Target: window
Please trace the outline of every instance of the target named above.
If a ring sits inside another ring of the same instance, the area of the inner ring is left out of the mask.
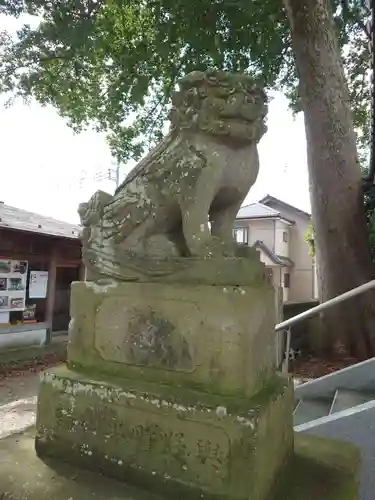
[[[283,233],[283,242],[288,242],[288,234],[285,230]]]
[[[290,288],[290,274],[288,273],[284,273],[284,288]]]
[[[237,243],[242,244],[247,244],[248,242],[248,228],[244,227],[240,228],[234,228],[233,231],[233,237]]]

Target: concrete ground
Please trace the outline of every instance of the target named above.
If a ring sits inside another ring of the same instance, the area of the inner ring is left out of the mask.
[[[40,379],[40,375],[32,373],[26,376],[12,377],[8,377],[0,380],[0,439],[9,435],[23,430],[35,423],[37,395]]]
[[[67,334],[62,335],[55,335],[50,345],[41,347],[37,347],[31,346],[18,349],[1,351],[0,354],[0,387],[0,438],[5,437],[16,432],[22,431],[35,423],[37,396],[39,386],[40,376],[38,372],[47,368],[50,363],[58,363],[65,359],[66,354]]]

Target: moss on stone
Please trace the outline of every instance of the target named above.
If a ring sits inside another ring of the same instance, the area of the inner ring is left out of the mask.
[[[162,384],[189,387],[193,389],[220,394],[230,394],[235,391],[247,395],[257,392],[274,371],[275,359],[274,308],[275,298],[273,288],[265,284],[261,287],[244,286],[238,287],[152,283],[123,283],[116,286],[100,285],[93,283],[74,283],[72,287],[72,298],[70,337],[68,349],[68,364],[71,369],[99,377],[101,374],[139,380],[158,381]],[[168,325],[167,330],[161,325]]]
[[[14,500],[165,500],[164,496],[159,496],[144,489],[139,489],[75,467],[56,460],[41,461],[36,455],[34,449],[34,431],[32,427],[27,432],[0,440],[0,498]],[[344,443],[296,434],[296,452],[288,473],[283,477],[279,488],[269,500],[357,500],[357,481],[359,465],[359,451],[350,445]],[[176,491],[173,498],[180,498]]]
[[[42,380],[38,403],[36,447],[40,455],[64,459],[79,466],[101,471],[108,475],[166,494],[176,494],[190,498],[230,498],[247,499],[247,494],[254,500],[265,500],[275,478],[288,460],[293,450],[292,411],[292,385],[289,380],[275,377],[268,386],[252,398],[225,397],[181,388],[128,380],[92,380],[63,368],[58,368],[46,374]]]
[[[72,465],[56,460],[47,460],[43,461],[37,457],[34,447],[34,428],[30,428],[25,433],[11,436],[0,440],[0,498],[10,500],[162,500],[162,498],[149,491],[135,488],[130,485],[106,478],[100,474],[77,468]]]
[[[286,473],[281,478],[277,489],[272,500],[358,500],[358,479],[360,467],[360,450],[348,443],[296,433],[295,438],[295,454]]]
[[[279,397],[289,387],[291,393],[292,382],[291,378],[280,373],[276,373],[261,385],[261,389],[250,397],[244,397],[240,391],[233,391],[224,395],[208,391],[206,386],[198,384],[181,384],[177,386],[150,382],[133,378],[126,378],[110,375],[97,377],[95,370],[88,369],[81,365],[78,372],[65,365],[61,365],[45,372],[52,376],[73,381],[78,380],[82,382],[99,386],[117,387],[126,392],[146,394],[152,397],[160,397],[174,404],[214,409],[220,406],[225,406],[229,413],[239,414],[248,413],[250,409],[255,414],[261,410],[262,406]]]
[[[239,209],[258,175],[259,163],[257,144],[266,130],[264,120],[267,113],[266,95],[263,89],[249,82],[249,76],[211,71],[201,73],[203,79],[186,81],[174,95],[170,112],[171,130],[161,143],[149,152],[128,175],[116,191],[113,197],[101,191],[96,192],[87,203],[82,203],[79,208],[82,228],[83,258],[91,280],[93,275],[103,274],[122,280],[132,276],[145,274],[137,257],[149,257],[164,275],[163,267],[155,262],[176,257],[199,256],[203,257],[236,255],[236,248],[232,234],[232,225]],[[208,224],[210,218],[211,231]]]

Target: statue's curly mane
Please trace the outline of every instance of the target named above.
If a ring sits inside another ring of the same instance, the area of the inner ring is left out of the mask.
[[[83,257],[90,273],[110,276],[123,280],[142,275],[166,275],[177,272],[179,259],[207,256],[234,256],[236,251],[232,235],[232,223],[249,190],[256,180],[259,168],[257,144],[266,130],[264,119],[267,113],[266,94],[250,76],[209,70],[205,72],[193,72],[179,80],[179,90],[173,94],[170,116],[171,128],[167,136],[140,161],[117,189],[114,196],[99,191],[92,196],[88,203],[81,204],[79,210],[82,226]]]
[[[211,108],[212,118],[223,108],[224,108],[229,98],[236,93],[245,94],[250,101],[256,102],[257,101],[266,102],[266,95],[263,89],[253,78],[248,75],[211,70],[204,72],[196,71],[189,74],[179,80],[179,90],[173,93],[172,98],[172,106],[169,116],[171,123],[171,130],[175,129],[194,128],[197,122],[198,115],[201,111],[207,98],[214,102]]]
[[[119,193],[124,187],[144,172],[148,170],[151,166],[173,142],[179,133],[186,131],[209,133],[219,136],[226,135],[216,128],[218,121],[223,119],[220,114],[234,94],[240,94],[247,98],[246,107],[256,107],[254,124],[248,122],[247,127],[250,132],[260,124],[262,128],[259,135],[263,135],[264,131],[263,119],[266,113],[266,95],[262,87],[251,77],[247,75],[214,70],[208,70],[204,72],[198,71],[190,73],[178,81],[179,89],[172,94],[172,105],[169,115],[171,125],[169,133],[158,146],[153,149],[131,170],[123,182],[116,190],[115,194]],[[240,122],[242,117],[238,116]]]

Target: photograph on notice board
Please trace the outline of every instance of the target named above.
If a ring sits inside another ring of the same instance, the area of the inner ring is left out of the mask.
[[[0,310],[3,309],[8,309],[9,301],[9,297],[7,296],[0,296]]]
[[[6,274],[4,273],[10,273],[11,271],[11,261],[6,259],[0,259],[0,273]]]
[[[7,289],[7,278],[0,278],[0,291],[6,291]]]
[[[36,305],[35,303],[33,304],[26,305],[26,306],[22,314],[24,322],[25,321],[31,321],[35,320],[36,312]]]
[[[10,309],[23,309],[24,307],[24,298],[22,297],[19,297],[15,298],[11,298],[10,301]]]
[[[16,273],[25,274],[27,271],[27,262],[25,261],[12,261],[11,267],[11,271],[12,273]]]
[[[11,291],[20,291],[24,290],[24,283],[22,278],[9,278],[8,281],[8,290]],[[0,286],[1,288],[1,284]]]

